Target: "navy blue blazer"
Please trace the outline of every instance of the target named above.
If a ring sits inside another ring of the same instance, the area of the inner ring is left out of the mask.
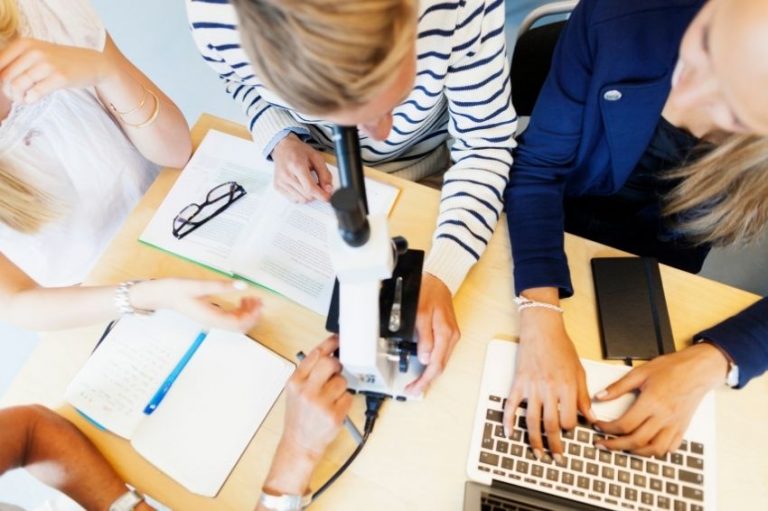
[[[516,293],[534,287],[558,287],[564,297],[573,293],[564,247],[564,195],[609,195],[621,189],[641,158],[650,142],[671,89],[671,79],[683,34],[706,0],[581,0],[563,31],[555,51],[550,73],[544,84],[526,131],[520,138],[505,198],[513,256]],[[768,301],[762,300],[746,311],[696,336],[713,341],[731,355],[740,368],[740,385],[768,369]]]

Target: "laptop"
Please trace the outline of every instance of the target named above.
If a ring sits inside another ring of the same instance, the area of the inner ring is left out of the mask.
[[[558,464],[548,455],[537,462],[528,444],[524,407],[517,409],[514,428],[506,438],[502,426],[503,407],[512,382],[517,343],[494,339],[488,347],[467,467],[469,480],[465,488],[464,511],[619,510],[653,511],[662,510],[693,511],[712,511],[716,510],[715,409],[714,392],[705,396],[693,418],[680,449],[661,458],[646,458],[623,452],[611,452],[594,448],[593,441],[601,435],[582,421],[573,431],[563,432],[564,464]],[[629,371],[630,367],[582,360],[587,376],[589,391],[592,395]],[[620,417],[633,402],[634,396],[629,394],[609,403],[593,403],[593,410],[600,419],[611,420]]]

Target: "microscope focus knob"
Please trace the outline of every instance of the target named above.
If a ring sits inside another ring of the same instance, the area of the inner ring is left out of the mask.
[[[341,188],[334,193],[331,199],[331,204],[336,214],[339,231],[343,240],[349,245],[353,247],[359,247],[365,245],[370,236],[370,227],[364,210],[362,201],[356,191],[351,188]]]

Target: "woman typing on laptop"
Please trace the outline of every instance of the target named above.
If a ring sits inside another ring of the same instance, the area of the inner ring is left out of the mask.
[[[120,312],[142,309],[173,308],[215,326],[246,329],[258,319],[258,301],[246,298],[231,314],[211,305],[205,296],[234,290],[233,283],[162,280],[102,288],[71,287],[81,282],[125,218],[157,174],[158,165],[180,167],[188,160],[192,146],[187,125],[177,107],[146,77],[121,54],[86,0],[1,0],[0,5],[0,237],[0,320],[35,330],[63,328],[112,319]]]
[[[565,28],[554,55],[552,66],[516,155],[506,198],[520,316],[520,346],[505,421],[523,399],[527,399],[527,425],[535,455],[543,455],[542,429],[556,458],[563,454],[560,430],[574,428],[579,411],[602,431],[619,437],[598,442],[599,446],[644,455],[660,455],[677,449],[696,407],[707,392],[720,385],[742,386],[768,368],[768,300],[763,300],[734,317],[696,336],[696,345],[644,364],[593,397],[608,401],[628,392],[639,391],[638,398],[625,415],[612,422],[595,421],[584,372],[562,320],[559,299],[573,294],[563,243],[564,230],[690,271],[698,272],[710,247],[750,242],[761,234],[768,219],[768,51],[768,4],[762,0],[645,0],[633,2],[582,0]]]

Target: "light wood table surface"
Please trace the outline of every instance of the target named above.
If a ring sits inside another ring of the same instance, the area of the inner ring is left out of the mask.
[[[368,445],[346,474],[311,508],[319,510],[393,510],[458,511],[462,509],[466,461],[486,346],[495,336],[512,337],[517,331],[507,230],[504,217],[481,262],[472,271],[454,301],[463,336],[447,368],[422,402],[386,403]],[[253,510],[281,430],[284,405],[282,396],[215,500],[194,496],[138,456],[124,439],[96,430],[63,401],[64,389],[88,357],[105,325],[46,334],[0,403],[4,405],[36,402],[55,407],[86,433],[128,481],[176,511]],[[768,423],[768,377],[761,377],[742,391],[718,390],[718,509],[726,510],[768,509],[768,449],[764,432]],[[87,284],[113,284],[127,279],[172,276],[218,278],[209,270],[140,244],[137,239],[177,177],[177,170],[163,170],[90,275]],[[662,275],[677,348],[685,346],[697,331],[723,320],[757,300],[758,296],[663,266]],[[576,296],[564,301],[566,325],[582,357],[600,359],[599,334],[589,260],[593,257],[620,254],[617,250],[567,235],[566,245]],[[265,302],[265,317],[249,335],[289,359],[299,350],[307,350],[326,337],[323,318],[267,290],[253,289]],[[404,235],[414,248],[428,249],[439,205],[439,192],[373,171],[369,175],[398,186],[402,191],[391,217],[391,235]],[[343,431],[317,472],[312,486],[316,488],[344,461],[355,445]],[[210,128],[247,138],[247,131],[238,125],[204,114],[192,130],[196,147]],[[363,403],[357,398],[352,419],[362,425]]]

